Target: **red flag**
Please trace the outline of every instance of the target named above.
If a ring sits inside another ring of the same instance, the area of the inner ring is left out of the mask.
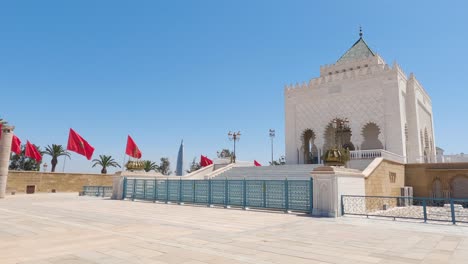
[[[126,149],[126,154],[132,157],[140,159],[142,156],[142,154],[138,147],[131,137],[128,134]]]
[[[200,161],[200,165],[203,167],[209,166],[209,165],[213,164],[213,161],[209,159],[205,156],[201,155]]]
[[[206,157],[202,155],[201,154],[200,160],[200,164],[203,168],[204,167],[208,166],[206,159]]]
[[[35,146],[28,141],[27,142],[26,147],[25,156],[33,159],[39,162],[42,160],[42,157],[40,153]]]
[[[18,155],[22,154],[21,153],[21,142],[19,138],[17,136],[13,135],[12,140],[11,151],[17,154]]]
[[[68,141],[67,150],[73,151],[84,156],[89,160],[91,160],[94,150],[94,149],[91,145],[72,129],[70,128],[69,138]]]
[[[255,160],[254,161],[254,165],[257,166],[262,166],[260,163]]]
[[[212,165],[213,163],[213,161],[205,156],[206,160],[208,164],[208,165]]]

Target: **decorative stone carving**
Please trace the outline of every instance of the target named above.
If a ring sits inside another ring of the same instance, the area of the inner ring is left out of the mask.
[[[317,147],[326,149],[327,140],[325,134],[329,121],[337,117],[348,117],[352,131],[351,140],[355,148],[361,148],[362,144],[367,145],[366,139],[361,133],[366,124],[373,123],[378,127],[378,138],[371,145],[403,157],[408,162],[419,162],[424,161],[424,150],[429,162],[435,161],[435,150],[432,108],[429,96],[412,74],[407,78],[399,66],[395,62],[391,68],[379,55],[372,52],[372,56],[359,57],[354,55],[365,54],[371,54],[362,42],[359,50],[350,52],[346,59],[331,65],[321,65],[320,70],[320,77],[310,80],[309,85],[305,88],[297,84],[285,92],[285,108],[286,160],[287,164],[296,164],[305,161],[296,152],[303,144],[302,132],[308,129],[313,130],[317,137],[316,143]],[[419,131],[426,127],[430,145],[426,150],[419,141]],[[408,124],[407,129],[405,134],[405,124]],[[404,137],[408,134],[408,140]]]
[[[2,136],[0,140],[0,198],[4,198],[5,196],[7,182],[8,174],[8,170],[10,158],[11,146],[14,128],[13,126],[9,126],[4,124],[2,128]]]

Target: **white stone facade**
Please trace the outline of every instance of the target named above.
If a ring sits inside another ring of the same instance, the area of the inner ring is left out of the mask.
[[[314,182],[313,187],[313,215],[319,216],[334,217],[342,216],[341,208],[345,209],[341,203],[341,199],[343,195],[365,195],[365,176],[361,171],[337,167],[319,167],[314,169],[311,173]],[[355,210],[359,208],[352,208]]]
[[[436,147],[437,162],[440,163],[453,163],[464,162],[468,162],[468,154],[462,153],[464,152],[457,154],[447,154],[449,155],[444,154],[444,150],[438,147]]]
[[[320,71],[320,77],[312,79],[307,83],[286,86],[284,91],[285,105],[285,122],[286,164],[321,163],[320,158],[327,149],[336,142],[331,121],[336,118],[349,120],[350,134],[345,135],[342,141],[353,151],[382,149],[400,156],[407,162],[435,162],[436,158],[434,136],[433,120],[431,98],[412,73],[408,77],[396,63],[390,66],[378,55],[370,50],[364,40],[360,38],[353,46],[336,64],[321,66]]]

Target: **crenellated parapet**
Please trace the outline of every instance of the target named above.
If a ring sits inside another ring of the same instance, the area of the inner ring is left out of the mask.
[[[384,60],[377,55],[376,56],[362,60],[357,61],[345,62],[321,66],[320,71],[321,72],[320,77],[311,79],[306,83],[300,83],[285,85],[284,90],[286,94],[296,91],[317,89],[326,84],[336,83],[344,81],[364,79],[367,78],[371,78],[380,73],[387,73],[396,69],[391,67],[387,64],[385,64]],[[400,68],[397,65],[397,70],[402,72]]]
[[[320,68],[320,77],[327,76],[333,76],[342,73],[357,71],[367,68],[380,69],[385,70],[385,61],[378,55],[362,59],[349,61],[343,61],[332,64],[322,65]]]

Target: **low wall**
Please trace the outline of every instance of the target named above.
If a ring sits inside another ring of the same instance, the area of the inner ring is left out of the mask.
[[[391,161],[381,158],[377,158],[362,172],[365,176],[365,180],[366,196],[401,196],[401,188],[405,186],[409,186],[405,181],[405,165]]]
[[[322,166],[324,167],[316,167],[311,173],[313,180],[313,210],[312,214],[317,216],[336,217],[343,215],[341,209],[343,205],[341,203],[342,195],[365,195],[365,189],[364,176],[360,171],[352,169],[340,167]]]
[[[425,163],[420,164],[407,164],[405,170],[406,180],[406,186],[413,186],[413,195],[416,197],[452,198],[459,198],[468,199],[468,163]]]
[[[83,186],[87,185],[94,186],[112,186],[113,179],[112,175],[73,173],[55,173],[31,171],[9,171],[7,183],[7,192],[15,191],[18,192],[26,192],[26,185],[35,185],[36,187],[35,192],[50,192],[53,188],[58,192],[77,192],[81,191]]]
[[[401,196],[401,188],[405,186],[405,165],[382,158],[375,158],[363,172],[365,176],[365,182],[366,196]],[[366,211],[382,210],[384,206],[397,207],[397,199],[383,199],[383,200],[377,198],[375,199],[365,199]],[[380,202],[384,200],[384,204]]]

